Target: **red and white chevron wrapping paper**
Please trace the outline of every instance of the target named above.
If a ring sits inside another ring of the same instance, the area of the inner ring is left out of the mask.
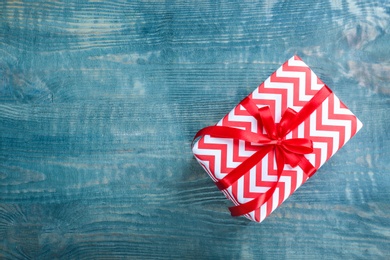
[[[285,137],[286,139],[295,138],[307,138],[313,141],[314,153],[304,155],[312,165],[318,169],[361,129],[362,124],[357,118],[339,99],[333,92],[307,119]],[[306,103],[325,85],[314,73],[298,56],[294,56],[286,62],[248,96],[258,107],[269,106],[276,122],[280,121],[282,113],[289,107],[299,112]],[[258,146],[245,141],[228,138],[216,138],[206,134],[193,145],[193,153],[198,161],[215,182],[220,180],[254,153]],[[252,200],[270,189],[277,180],[275,156],[272,151],[254,167],[230,187],[222,191],[225,195],[229,199],[236,205],[242,204]],[[308,179],[299,166],[294,168],[286,164],[277,186],[271,198],[259,208],[244,216],[256,222],[261,222]],[[264,129],[258,125],[257,120],[239,104],[218,122],[216,126],[227,126],[251,131],[255,133],[263,133]]]

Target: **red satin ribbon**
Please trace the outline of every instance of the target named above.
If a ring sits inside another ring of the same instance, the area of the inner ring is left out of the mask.
[[[240,178],[263,159],[271,150],[275,149],[275,157],[277,169],[277,180],[273,186],[266,192],[260,195],[256,198],[246,203],[235,206],[229,208],[232,216],[237,216],[244,215],[258,208],[270,199],[278,185],[285,164],[289,164],[293,167],[300,166],[304,173],[310,178],[317,170],[303,155],[313,153],[313,145],[311,140],[304,138],[299,138],[285,139],[286,135],[302,123],[332,92],[326,85],[313,96],[313,97],[298,113],[290,108],[285,111],[279,123],[275,123],[270,110],[268,106],[258,109],[256,105],[247,97],[240,104],[255,118],[261,122],[267,134],[258,133],[225,126],[211,126],[203,128],[195,135],[194,140],[201,136],[208,135],[221,138],[230,138],[260,144],[259,150],[226,175],[224,178],[215,183],[220,190],[226,189],[232,185]]]

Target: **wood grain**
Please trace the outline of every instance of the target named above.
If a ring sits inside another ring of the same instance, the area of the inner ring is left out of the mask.
[[[332,0],[315,3],[311,1],[205,1],[77,1],[73,2],[3,1],[0,5],[0,259],[111,259],[120,258],[143,259],[388,259],[390,255],[390,152],[389,129],[390,57],[389,46],[390,4],[384,1]],[[191,139],[198,129],[216,122],[281,64],[297,53],[361,120],[365,127],[302,187],[268,218],[262,224],[252,223],[243,218],[231,218],[226,208],[230,205],[194,159],[190,149]]]

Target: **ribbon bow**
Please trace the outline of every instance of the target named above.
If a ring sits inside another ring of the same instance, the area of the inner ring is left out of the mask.
[[[269,106],[259,108],[247,97],[240,103],[251,115],[257,119],[258,123],[262,123],[267,135],[225,126],[211,126],[203,128],[195,135],[194,140],[200,136],[209,135],[214,137],[229,138],[260,144],[258,151],[244,161],[237,167],[230,172],[223,178],[215,183],[220,190],[226,189],[232,185],[240,178],[263,159],[270,151],[275,150],[275,157],[277,169],[277,180],[273,186],[267,191],[256,198],[246,203],[229,208],[232,216],[237,216],[246,214],[258,208],[270,199],[278,185],[285,164],[289,164],[293,168],[299,165],[308,178],[312,176],[317,170],[306,158],[303,154],[309,154],[313,152],[313,146],[312,141],[306,138],[298,138],[286,139],[286,135],[294,129],[306,119],[332,92],[328,87],[324,86],[298,113],[290,108],[285,111],[279,123],[275,123],[270,110]]]
[[[269,145],[273,145],[275,149],[275,154],[277,166],[278,176],[283,172],[284,164],[288,164],[294,168],[294,167],[298,166],[299,162],[304,158],[302,154],[309,154],[313,152],[313,144],[311,140],[304,138],[294,138],[286,140],[285,137],[288,132],[290,132],[289,126],[291,125],[291,121],[295,118],[297,112],[290,108],[287,109],[283,115],[279,124],[275,124],[275,123],[270,110],[268,106],[259,109],[259,114],[263,123],[263,125],[267,133],[269,139]]]

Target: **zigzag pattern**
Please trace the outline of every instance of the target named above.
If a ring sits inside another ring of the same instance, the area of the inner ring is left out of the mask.
[[[331,94],[316,111],[285,138],[310,138],[313,142],[314,152],[305,157],[318,169],[362,127],[361,123],[335,95]],[[258,107],[269,106],[277,123],[281,116],[289,106],[298,112],[315,94],[324,84],[299,57],[295,56],[285,63],[254,91],[249,96]],[[253,154],[258,149],[257,145],[227,138],[216,138],[206,135],[198,140],[193,147],[195,157],[214,181],[219,180]],[[236,205],[250,201],[271,188],[277,180],[276,165],[273,152],[270,152],[266,157],[224,192],[225,196]],[[292,168],[286,164],[279,183],[272,197],[258,209],[246,215],[246,217],[257,222],[261,222],[299,187],[306,181],[305,175],[299,167]],[[217,125],[228,126],[257,132],[264,132],[262,125],[241,106],[237,106],[219,121]]]

